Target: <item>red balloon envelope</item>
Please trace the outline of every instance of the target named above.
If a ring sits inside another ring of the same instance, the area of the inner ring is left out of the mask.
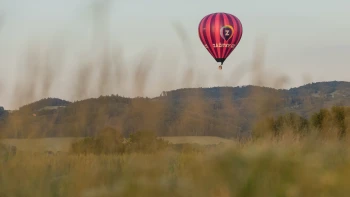
[[[221,62],[221,66],[226,59],[236,47],[240,41],[242,36],[242,32],[243,30],[242,25],[239,19],[235,16],[231,14],[225,13],[213,13],[206,16],[201,20],[199,24],[198,31],[200,39],[204,46],[209,52],[217,62]]]

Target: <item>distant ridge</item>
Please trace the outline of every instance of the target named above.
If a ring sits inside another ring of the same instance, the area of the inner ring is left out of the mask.
[[[10,137],[77,137],[92,136],[102,128],[106,126],[116,127],[126,135],[138,130],[152,130],[163,136],[200,136],[198,135],[225,137],[235,137],[249,135],[254,122],[259,116],[274,115],[289,112],[293,112],[306,117],[322,108],[326,108],[336,105],[350,105],[350,82],[340,81],[310,83],[299,87],[287,89],[279,89],[249,85],[245,86],[233,87],[187,88],[168,91],[164,91],[160,96],[152,98],[127,98],[116,95],[104,96],[71,102],[55,98],[46,98],[19,108],[20,109],[3,118],[0,127],[4,135]],[[13,122],[20,120],[24,123],[14,126]]]

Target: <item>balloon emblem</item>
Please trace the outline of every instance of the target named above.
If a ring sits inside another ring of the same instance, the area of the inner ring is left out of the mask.
[[[222,65],[227,58],[238,45],[241,39],[243,30],[242,25],[239,19],[235,16],[231,14],[225,13],[213,13],[204,17],[200,22],[198,27],[198,31],[201,42],[211,55],[216,61],[221,63],[220,69],[222,69]]]

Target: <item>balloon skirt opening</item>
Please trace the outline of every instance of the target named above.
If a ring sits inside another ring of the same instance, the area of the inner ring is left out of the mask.
[[[222,66],[223,64],[226,59],[227,58],[215,58],[216,61],[221,63]]]

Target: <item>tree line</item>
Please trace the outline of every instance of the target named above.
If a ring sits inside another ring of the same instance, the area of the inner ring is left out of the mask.
[[[305,118],[295,113],[288,113],[274,117],[268,117],[261,120],[256,123],[253,130],[252,134],[253,138],[257,138],[269,136],[275,137],[279,137],[284,135],[288,132],[295,136],[302,137],[308,136],[312,135],[318,138],[324,139],[331,138],[344,139],[350,135],[350,107],[340,106],[334,106],[328,109],[326,108],[321,109],[317,112],[312,115],[308,118]]]
[[[29,104],[9,113],[0,108],[0,135],[6,138],[33,138],[56,137],[92,137],[107,126],[115,128],[120,131],[124,137],[140,130],[146,130],[153,131],[159,136],[215,136],[227,138],[236,138],[249,137],[260,118],[272,115],[272,117],[291,111],[300,116],[308,119],[314,112],[309,109],[318,109],[337,104],[350,105],[348,91],[350,83],[344,82],[327,82],[310,84],[301,87],[288,90],[278,90],[271,88],[252,86],[232,87],[196,88],[182,89],[164,92],[160,97],[152,98],[127,98],[116,95],[104,96],[78,101],[70,102],[53,98],[43,99],[37,102]]]

